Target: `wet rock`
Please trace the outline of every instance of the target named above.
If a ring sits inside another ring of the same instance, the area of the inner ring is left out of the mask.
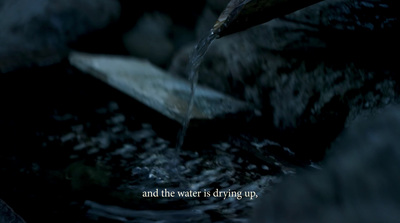
[[[181,123],[185,120],[191,91],[189,82],[172,76],[148,62],[129,57],[123,57],[100,55],[94,55],[79,53],[74,53],[69,57],[72,64],[83,71],[91,74],[110,85],[127,94],[139,101],[169,118]],[[211,89],[200,86],[196,88],[196,95],[192,115],[192,119],[197,120],[211,120],[217,118],[225,118],[222,116],[244,112],[248,112],[252,113],[251,107],[245,103]]]
[[[359,117],[334,143],[328,158],[322,166],[322,170],[310,172],[304,172],[294,177],[289,177],[280,183],[258,204],[253,221],[259,223],[265,222],[272,223],[295,222],[301,223],[306,222],[319,222],[323,223],[338,222],[396,222],[399,217],[400,200],[398,170],[400,166],[400,146],[398,142],[398,136],[400,132],[400,107],[397,105],[388,107],[381,111]]]
[[[8,72],[21,67],[40,66],[48,65],[59,61],[67,56],[68,44],[75,40],[82,35],[103,28],[118,18],[120,9],[118,1],[114,0],[86,1],[76,1],[60,0],[56,1],[44,0],[35,1],[21,0],[13,1],[7,0],[0,3],[0,28],[2,31],[0,34],[0,41],[2,45],[0,48],[0,73]]]
[[[399,53],[398,35],[395,29],[399,27],[399,20],[395,12],[398,7],[397,3],[387,0],[371,1],[326,0],[302,10],[245,31],[216,40],[210,48],[199,71],[199,82],[251,103],[262,109],[263,122],[259,129],[263,129],[264,134],[268,134],[276,140],[307,156],[321,159],[324,150],[350,120],[363,110],[382,106],[398,99],[397,81],[398,69],[392,55]],[[174,59],[170,67],[170,72],[184,76],[188,56],[190,48],[181,50]]]
[[[25,222],[19,215],[14,212],[12,208],[7,205],[4,201],[0,199],[0,223],[25,223]]]
[[[174,50],[174,46],[172,41],[169,37],[172,26],[172,22],[170,18],[166,15],[159,13],[154,13],[152,14],[146,14],[139,20],[134,28],[130,31],[125,34],[123,38],[126,49],[130,52],[131,55],[141,58],[144,58],[157,65],[162,66],[166,66],[171,59]]]

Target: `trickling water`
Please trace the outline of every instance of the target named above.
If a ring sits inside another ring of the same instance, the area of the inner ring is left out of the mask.
[[[182,146],[191,117],[192,110],[194,105],[195,94],[195,90],[197,85],[198,79],[198,70],[204,56],[208,50],[210,46],[217,36],[212,29],[209,34],[200,40],[196,46],[190,56],[189,61],[187,68],[187,71],[189,75],[189,80],[191,83],[191,91],[190,98],[187,110],[186,116],[182,124],[182,129],[178,135],[177,146],[178,151]]]

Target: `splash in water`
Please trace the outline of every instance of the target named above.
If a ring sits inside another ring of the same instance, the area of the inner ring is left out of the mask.
[[[182,124],[183,126],[179,134],[178,133],[177,147],[178,151],[182,146],[191,117],[193,106],[194,106],[195,92],[198,80],[198,70],[204,56],[208,50],[210,46],[217,36],[212,29],[209,34],[200,40],[191,54],[189,59],[189,63],[187,69],[189,76],[189,80],[191,83],[191,91],[190,98],[187,110],[186,116]]]

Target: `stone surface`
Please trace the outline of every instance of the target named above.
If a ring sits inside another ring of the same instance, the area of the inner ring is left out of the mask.
[[[399,211],[400,205],[400,195],[399,191],[400,183],[398,172],[400,165],[400,145],[397,140],[400,133],[400,106],[389,106],[381,111],[358,118],[334,143],[328,158],[322,166],[322,170],[310,172],[304,172],[294,177],[289,177],[281,182],[260,202],[252,222],[262,223],[311,222],[331,223],[336,222],[352,223],[365,222],[396,222],[400,217]]]
[[[187,114],[187,108],[190,97],[190,83],[183,79],[172,76],[148,62],[130,57],[124,57],[100,55],[93,55],[74,52],[70,56],[70,63],[85,72],[89,73],[121,91],[170,118],[179,122],[183,122]],[[197,86],[196,91],[196,98],[194,104],[192,115],[192,119],[200,119],[207,120],[223,116],[227,114],[232,114],[245,111],[250,108],[247,104],[231,97],[205,87]]]
[[[80,0],[59,0],[55,1],[45,0],[41,0],[33,2],[28,0],[6,0],[1,2],[0,7],[0,42],[2,43],[0,47],[0,73],[8,72],[18,68],[34,66],[42,66],[52,64],[59,61],[67,56],[68,44],[75,40],[80,36],[89,32],[103,28],[119,17],[120,8],[117,0],[82,1]]]
[[[239,33],[224,37],[215,41],[208,52],[200,69],[199,82],[251,103],[260,108],[264,119],[261,128],[265,134],[275,135],[277,140],[296,150],[321,157],[324,149],[337,136],[344,126],[362,110],[383,106],[392,101],[398,100],[398,67],[392,55],[397,55],[399,49],[397,29],[399,25],[398,17],[395,12],[398,8],[398,4],[391,0],[367,1],[327,0],[289,15]],[[191,48],[181,50],[174,59],[169,70],[173,73],[185,76],[185,66]]]

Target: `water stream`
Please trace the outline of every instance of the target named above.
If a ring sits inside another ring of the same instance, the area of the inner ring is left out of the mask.
[[[177,144],[176,148],[179,150],[182,147],[187,130],[190,122],[192,111],[194,105],[195,99],[195,92],[198,80],[198,73],[199,67],[205,55],[213,41],[216,39],[217,35],[211,30],[209,34],[202,38],[195,47],[190,56],[189,61],[187,68],[187,71],[189,75],[189,80],[191,84],[191,89],[190,98],[187,109],[186,116],[182,124],[182,128],[178,135]]]

